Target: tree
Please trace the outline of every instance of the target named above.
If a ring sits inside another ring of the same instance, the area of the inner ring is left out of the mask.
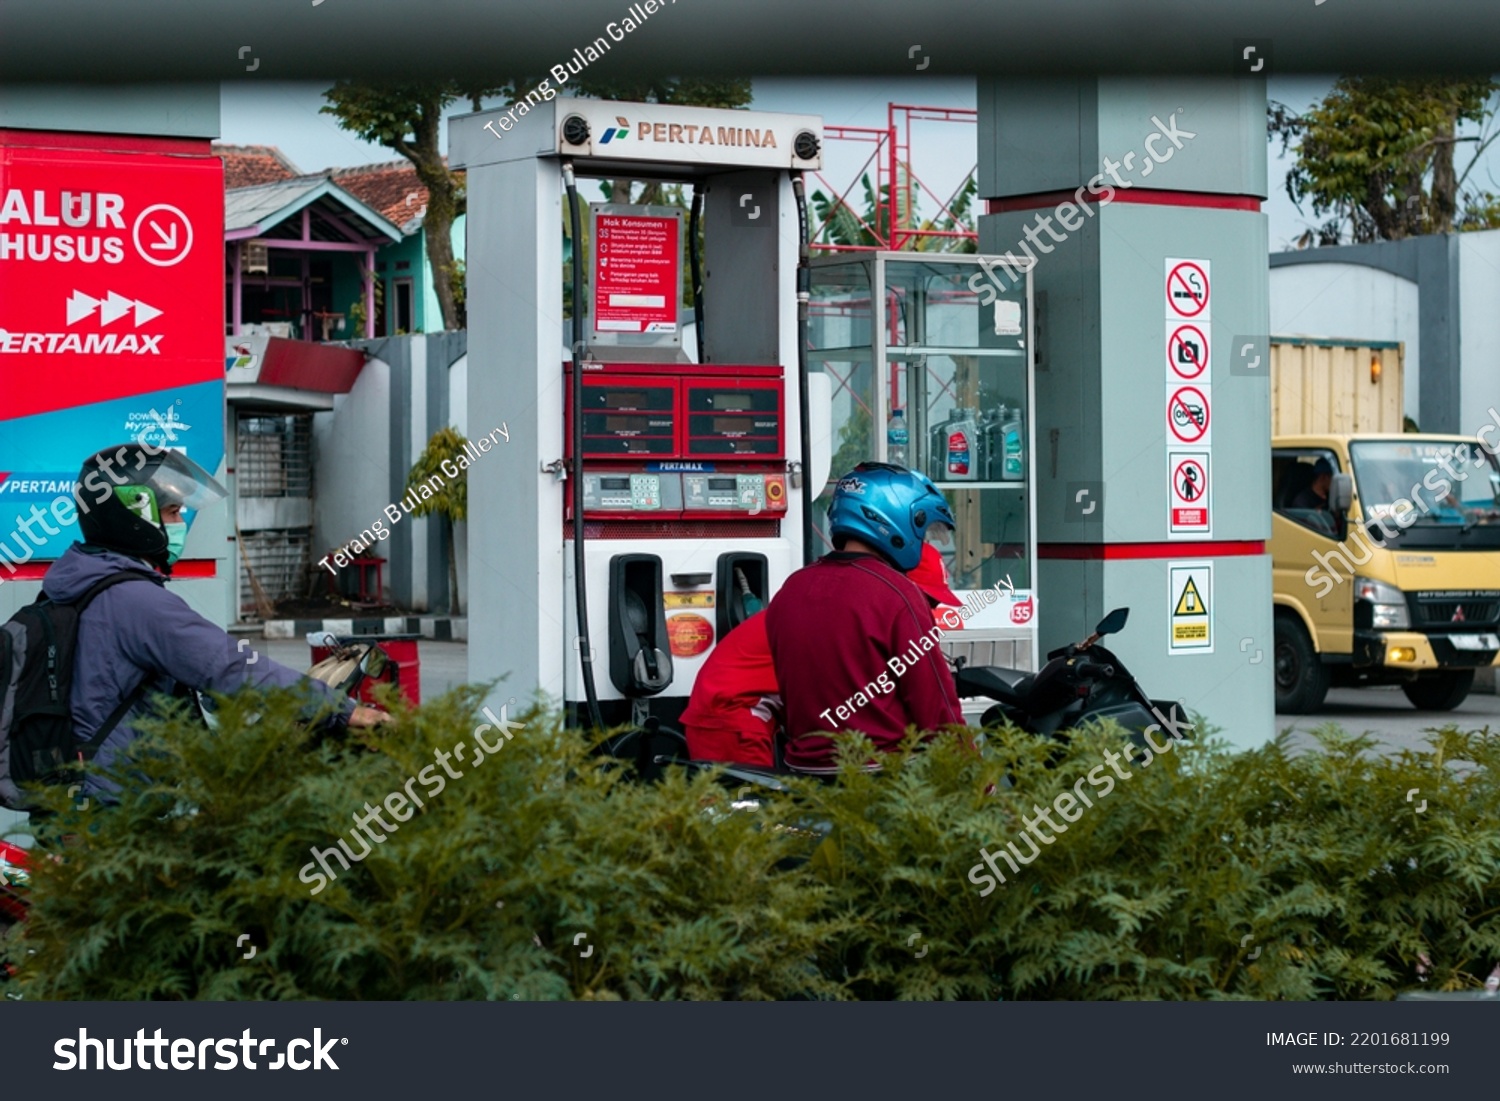
[[[448,553],[450,597],[450,614],[457,615],[461,612],[454,524],[465,520],[467,515],[467,494],[466,467],[468,456],[464,449],[465,440],[453,427],[446,427],[435,432],[407,476],[407,489],[412,489],[437,476],[442,488],[416,503],[411,514],[421,517],[436,514],[443,519]],[[458,477],[452,477],[443,468],[444,461],[459,469]],[[462,456],[464,464],[457,462]]]
[[[324,93],[330,103],[319,110],[337,118],[341,127],[368,141],[384,145],[411,162],[429,197],[423,224],[429,265],[445,329],[462,329],[467,324],[462,302],[454,293],[455,266],[451,241],[451,226],[467,207],[461,175],[449,169],[440,151],[440,129],[445,108],[467,97],[478,111],[484,97],[496,93],[496,88],[461,85],[454,81],[375,84],[342,79]]]
[[[1345,77],[1338,80],[1326,98],[1302,116],[1273,101],[1268,108],[1268,133],[1281,138],[1283,153],[1295,143],[1297,161],[1287,180],[1287,193],[1300,211],[1307,200],[1316,216],[1332,215],[1300,238],[1298,246],[1341,244],[1347,237],[1355,243],[1500,226],[1500,200],[1488,192],[1463,189],[1464,181],[1496,135],[1489,133],[1494,112],[1491,101],[1500,85],[1487,78],[1470,79]],[[1456,172],[1455,146],[1473,142],[1476,149],[1462,173]],[[1478,127],[1479,134],[1459,134],[1465,124]]]

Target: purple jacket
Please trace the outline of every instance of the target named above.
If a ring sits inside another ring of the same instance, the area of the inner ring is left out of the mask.
[[[308,686],[320,702],[337,699],[329,687],[240,646],[229,634],[192,610],[182,598],[168,589],[160,576],[153,580],[128,581],[100,592],[83,613],[79,624],[71,702],[75,733],[81,741],[90,741],[117,705],[149,678],[152,690],[170,693],[177,684],[202,691],[231,692],[247,684],[268,687]],[[155,571],[142,561],[117,552],[74,544],[48,569],[43,582],[44,595],[57,602],[76,601],[93,583],[121,570]],[[130,726],[131,719],[149,711],[150,689],[144,698],[130,709],[100,747],[94,762],[103,769],[139,734]],[[84,791],[105,796],[118,787],[91,772]],[[340,710],[347,716],[355,705],[345,700]]]

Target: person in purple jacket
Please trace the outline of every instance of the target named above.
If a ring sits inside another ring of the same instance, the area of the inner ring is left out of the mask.
[[[179,688],[230,693],[244,686],[305,688],[309,697],[307,717],[333,709],[351,726],[372,726],[389,718],[383,711],[339,699],[329,687],[287,667],[243,651],[229,634],[197,613],[164,585],[183,549],[187,532],[183,510],[197,510],[228,496],[215,479],[181,452],[132,443],[99,451],[84,461],[74,494],[85,543],[71,545],[44,575],[43,593],[56,603],[74,603],[102,579],[124,572],[138,576],[98,592],[79,619],[71,707],[75,735],[93,747],[93,763],[102,770],[138,735],[131,722],[148,712],[147,692],[174,693]],[[119,787],[90,768],[83,790],[109,803]]]
[[[939,490],[928,478],[903,467],[867,461],[839,481],[827,516],[835,551],[790,576],[765,610],[766,625],[776,677],[785,702],[787,743],[783,759],[791,770],[813,773],[836,772],[834,731],[856,731],[867,735],[879,752],[895,750],[911,726],[924,733],[964,722],[953,678],[938,644],[943,627],[935,622],[927,596],[905,575],[920,563],[928,529],[937,524],[955,527],[954,516]]]

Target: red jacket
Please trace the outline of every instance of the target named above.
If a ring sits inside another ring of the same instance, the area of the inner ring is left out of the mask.
[[[911,724],[924,731],[964,722],[951,674],[937,643],[943,627],[935,625],[930,603],[914,583],[880,558],[837,551],[790,576],[764,613],[775,669],[786,705],[788,742],[786,764],[810,771],[834,766],[834,743],[822,733],[851,729],[866,734],[880,751],[894,750]]]
[[[765,697],[773,697],[779,692],[766,631],[766,613],[753,615],[718,641],[696,678],[688,705],[681,717],[691,759],[735,762],[771,768],[773,762],[773,738],[776,725],[765,707],[758,706]]]

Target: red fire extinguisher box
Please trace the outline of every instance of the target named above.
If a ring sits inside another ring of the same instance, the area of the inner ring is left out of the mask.
[[[325,633],[309,635],[313,665],[332,654],[337,647],[359,643],[377,643],[396,667],[395,682],[400,693],[409,704],[415,706],[421,703],[420,684],[420,661],[418,643],[421,636],[416,634],[368,635],[334,636]],[[373,706],[377,705],[373,692],[378,685],[388,682],[388,678],[366,678],[356,690],[353,696],[359,701]]]

